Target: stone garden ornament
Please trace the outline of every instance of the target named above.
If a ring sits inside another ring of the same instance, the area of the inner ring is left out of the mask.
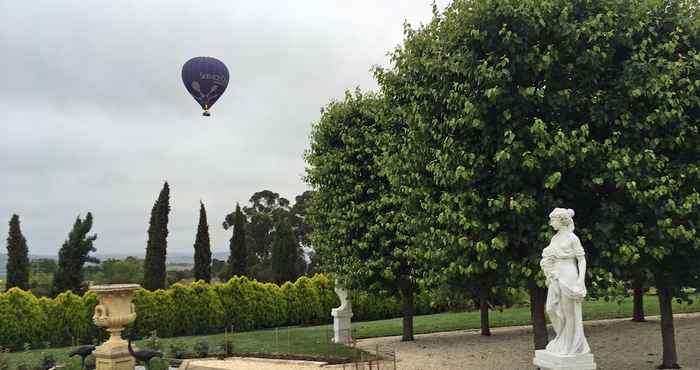
[[[588,370],[597,369],[583,330],[582,309],[582,302],[586,295],[585,278],[586,267],[585,252],[578,237],[574,234],[573,209],[555,208],[550,214],[550,224],[557,232],[552,238],[549,244],[543,251],[540,263],[545,276],[548,289],[546,304],[546,311],[556,335],[548,344],[545,350],[536,350],[533,362],[537,366],[544,369],[559,370],[557,369]]]
[[[331,314],[334,318],[334,334],[333,343],[339,343],[348,345],[352,342],[351,323],[351,319],[353,315],[351,301],[348,297],[348,291],[339,285],[338,281],[336,279],[335,292],[338,296],[340,301],[340,306],[331,310]]]

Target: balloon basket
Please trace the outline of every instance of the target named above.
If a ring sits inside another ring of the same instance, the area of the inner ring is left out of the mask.
[[[206,117],[209,117],[210,115],[211,114],[207,111],[204,111],[202,115]]]

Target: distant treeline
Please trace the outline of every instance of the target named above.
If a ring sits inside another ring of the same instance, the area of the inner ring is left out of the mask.
[[[209,282],[213,279],[227,280],[233,276],[244,276],[261,281],[273,281],[279,283],[294,280],[300,276],[313,273],[316,269],[314,254],[309,241],[310,228],[305,221],[306,204],[313,192],[308,191],[296,197],[294,204],[277,193],[267,190],[254,193],[247,204],[242,207],[236,203],[234,210],[221,220],[223,228],[233,230],[228,253],[212,254],[205,205],[201,202],[199,223],[193,237],[194,241],[192,258],[167,253],[167,242],[170,207],[170,185],[165,182],[152,209],[148,230],[148,240],[145,250],[145,258],[120,256],[104,254],[102,261],[96,257],[97,234],[90,234],[94,219],[92,213],[88,212],[85,217],[77,217],[63,245],[57,249],[56,257],[43,255],[30,256],[28,243],[20,230],[20,215],[11,215],[7,240],[7,255],[0,254],[0,279],[4,281],[0,289],[8,290],[13,287],[29,290],[39,296],[54,296],[68,290],[79,295],[83,294],[90,282],[105,283],[119,283],[126,282],[139,283],[151,290],[164,288],[178,281],[202,280]],[[168,261],[192,263],[193,269],[168,269]]]

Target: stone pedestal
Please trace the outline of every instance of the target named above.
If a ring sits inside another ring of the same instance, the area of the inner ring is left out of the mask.
[[[99,303],[95,308],[93,320],[97,326],[105,327],[110,334],[110,338],[96,349],[94,353],[96,361],[96,370],[134,370],[135,362],[128,350],[128,343],[121,336],[124,327],[135,320],[136,316],[135,309],[132,303],[133,292],[141,286],[134,284],[116,284],[112,285],[94,286],[89,289],[98,296]]]
[[[592,353],[573,355],[562,355],[549,352],[545,350],[536,350],[533,362],[534,365],[541,369],[554,370],[595,370],[597,367]]]
[[[333,342],[336,343],[348,345],[352,343],[351,320],[353,315],[352,311],[337,311],[334,309],[331,314],[334,318],[334,335]]]
[[[353,315],[352,308],[352,303],[348,296],[348,292],[336,281],[334,291],[338,295],[340,302],[340,306],[331,310],[331,314],[334,318],[334,335],[333,342],[347,345],[352,343],[351,319]]]

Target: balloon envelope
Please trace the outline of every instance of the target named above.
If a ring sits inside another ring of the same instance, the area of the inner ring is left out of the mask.
[[[207,110],[216,102],[226,89],[229,78],[229,73],[227,68],[222,62],[215,58],[209,57],[196,57],[189,60],[183,65],[182,72],[182,78],[186,88],[189,92],[205,111],[204,115],[208,115]]]

